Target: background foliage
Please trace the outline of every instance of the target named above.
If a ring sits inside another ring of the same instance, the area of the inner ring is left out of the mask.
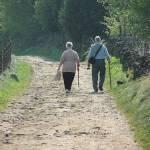
[[[34,49],[41,49],[41,54],[46,52],[50,57],[52,49],[58,49],[61,53],[64,47],[66,41],[71,40],[74,44],[74,48],[79,52],[81,57],[87,50],[91,43],[90,39],[92,39],[95,35],[99,35],[108,42],[107,46],[110,47],[110,51],[114,54],[118,54],[122,50],[122,46],[116,42],[125,42],[124,47],[128,46],[128,49],[131,49],[129,42],[133,42],[132,43],[132,49],[136,49],[137,53],[141,53],[141,49],[149,49],[149,44],[145,46],[145,43],[149,43],[150,27],[150,7],[149,9],[150,1],[148,0],[82,0],[12,0],[0,0],[0,31],[9,33],[14,45],[15,52],[20,54],[25,52],[30,51],[30,54],[37,54]],[[108,41],[111,39],[115,39],[111,45]],[[129,37],[134,37],[131,39],[125,40]],[[111,47],[115,47],[112,51]]]

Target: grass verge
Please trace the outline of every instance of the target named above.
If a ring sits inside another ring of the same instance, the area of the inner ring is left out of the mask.
[[[0,86],[0,110],[6,107],[9,100],[11,100],[11,98],[20,94],[29,84],[31,80],[32,70],[30,65],[24,62],[20,61],[16,61],[15,65],[15,69],[13,72],[7,70],[4,74],[5,75],[1,75]],[[10,76],[11,73],[14,73],[15,70],[15,73],[17,76],[19,80],[20,81],[17,81]]]
[[[130,125],[132,126],[135,133],[135,138],[141,145],[144,150],[150,150],[150,76],[146,76],[139,79],[132,81],[134,80],[128,81],[128,80],[125,75],[122,71],[122,67],[118,59],[113,58],[112,61],[111,65],[112,79],[112,89],[110,89],[109,84],[109,76],[107,71],[106,88],[111,92],[116,99],[118,105],[121,110],[125,113],[129,120]],[[118,80],[120,80],[124,82],[125,83],[121,85],[117,85]]]
[[[58,61],[60,58],[62,51],[58,50],[60,49],[52,48],[44,48],[40,47],[42,48],[36,47],[31,47],[33,48],[29,48],[23,51],[19,50],[17,50],[16,49],[15,54],[19,56],[25,55],[24,56],[28,55],[27,56],[31,55],[29,56],[39,56],[45,59],[48,59],[54,61]]]

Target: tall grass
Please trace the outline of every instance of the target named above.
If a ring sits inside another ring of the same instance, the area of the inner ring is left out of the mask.
[[[1,77],[0,84],[0,109],[2,109],[6,107],[9,100],[13,97],[21,93],[29,84],[31,80],[31,78],[32,70],[30,65],[26,63],[21,61],[17,61],[15,65],[15,69],[14,71],[13,69],[13,73],[15,72],[19,80],[20,81],[17,81],[10,76],[11,72],[7,70],[4,74],[0,76]]]
[[[127,79],[125,74],[122,71],[122,67],[118,60],[114,58],[113,58],[111,66],[113,67],[111,68],[112,74],[112,82],[113,87],[111,90],[109,87],[109,80],[108,71],[107,74],[106,86],[109,90],[116,98],[117,103],[120,109],[124,111],[127,116],[131,125],[135,131],[135,137],[141,144],[144,150],[149,150],[150,148],[150,76],[146,76],[136,80],[131,80]],[[117,85],[117,80],[121,80],[125,83],[121,85]]]
[[[15,53],[17,55],[22,55],[27,56],[25,55],[30,56],[28,55],[33,56],[37,56],[41,57],[45,59],[48,59],[54,61],[58,61],[60,58],[62,51],[58,50],[60,49],[54,48],[49,48],[51,49],[46,48],[32,47],[30,48],[23,50],[25,51],[16,50]]]

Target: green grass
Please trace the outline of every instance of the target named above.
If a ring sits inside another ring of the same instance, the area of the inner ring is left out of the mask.
[[[41,57],[45,59],[48,59],[54,61],[58,61],[60,58],[62,52],[55,48],[48,49],[46,48],[37,48],[33,47],[35,48],[29,48],[22,51],[18,50],[17,50],[13,53],[15,53],[15,55],[23,56],[21,55],[27,56],[25,55],[30,56],[28,55],[33,56],[37,56]]]
[[[18,82],[10,77],[11,71],[9,71],[7,70],[4,74],[6,75],[1,75],[0,78],[1,76],[0,85],[0,109],[2,109],[6,107],[9,100],[10,100],[15,96],[19,95],[29,84],[29,83],[31,80],[32,70],[30,65],[24,62],[20,61],[16,61],[15,68],[15,72],[19,80]]]
[[[53,61],[58,61],[60,58],[62,51],[59,50],[55,48],[44,48],[40,47],[42,48],[36,47],[38,48],[34,47],[29,48],[24,50],[23,51],[18,49],[19,50],[14,51],[15,55],[17,55],[21,56],[19,55],[23,56],[21,55],[27,56],[25,55],[30,56],[28,55],[33,56],[37,56],[41,57],[45,59],[49,59]]]
[[[109,87],[109,77],[107,72],[107,74],[106,85],[107,89],[111,92],[116,99],[118,105],[121,110],[125,113],[129,120],[130,124],[134,130],[135,132],[135,139],[140,143],[144,150],[150,150],[150,76],[146,76],[139,79],[133,81],[133,80],[127,81],[130,79],[127,79],[125,75],[122,71],[122,67],[117,59],[113,58],[111,66],[113,85],[112,83],[113,87],[111,90]],[[126,83],[117,87],[116,81],[118,80],[122,80]]]

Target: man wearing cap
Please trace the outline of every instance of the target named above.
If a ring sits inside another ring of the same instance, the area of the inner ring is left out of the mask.
[[[96,63],[92,64],[92,74],[93,88],[95,93],[97,93],[99,88],[100,91],[103,91],[103,86],[105,79],[105,74],[106,70],[105,65],[105,59],[107,59],[110,64],[110,56],[108,51],[105,45],[103,45],[101,40],[100,36],[96,36],[95,39],[95,43],[91,45],[90,51],[89,49],[88,59],[95,56],[96,52],[98,51],[98,52],[95,58],[95,62]],[[90,69],[90,63],[88,63],[88,69]],[[98,81],[98,75],[99,77],[99,84]]]

